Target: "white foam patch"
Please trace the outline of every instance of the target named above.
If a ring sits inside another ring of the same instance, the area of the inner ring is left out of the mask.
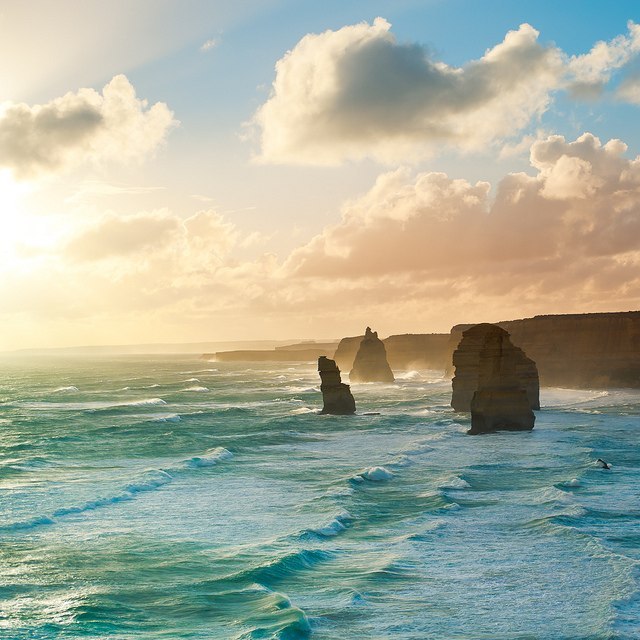
[[[366,469],[358,475],[363,479],[372,482],[381,482],[389,480],[393,478],[394,476],[393,472],[390,471],[384,467],[380,466],[375,466]]]
[[[610,396],[610,392],[606,390],[583,390],[559,388],[540,388],[541,406],[546,407],[561,407],[565,406],[569,407],[588,403],[606,398]]]
[[[314,409],[312,409],[308,407],[300,407],[290,411],[290,414],[295,415],[301,415],[310,413],[314,413],[317,411]]]
[[[349,512],[345,511],[337,516],[326,525],[312,530],[315,534],[325,537],[332,537],[337,535],[346,530],[348,525],[354,518]]]
[[[120,403],[115,403],[111,406],[115,407],[120,406],[132,406],[141,407],[148,406],[167,405],[166,401],[160,398],[149,398],[151,399],[146,399],[135,401]]]
[[[206,387],[200,386],[192,386],[187,388],[183,389],[184,392],[207,392],[210,390]]]
[[[413,370],[402,372],[395,374],[395,380],[421,380],[422,376],[419,371]]]
[[[150,420],[156,422],[178,422],[181,420],[181,416],[178,414],[172,413],[174,414],[159,414],[150,416]]]
[[[66,386],[60,387],[54,390],[54,394],[55,393],[76,392],[80,390],[75,386],[71,385],[70,386]]]
[[[441,489],[467,489],[472,486],[465,480],[457,476],[448,479],[438,486]]]
[[[220,461],[234,457],[230,451],[223,447],[215,447],[217,448],[210,449],[202,456],[197,456],[185,461],[185,465],[189,467],[208,467],[217,465]]]
[[[189,378],[185,380],[182,381],[185,383],[190,383],[199,382],[201,381],[197,378],[193,377],[194,378]]]

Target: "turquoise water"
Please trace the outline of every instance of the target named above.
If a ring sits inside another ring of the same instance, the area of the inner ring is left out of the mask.
[[[312,365],[230,364],[168,357],[89,359],[4,361],[0,381],[0,638],[49,640],[54,638],[165,639],[501,639],[580,640],[640,638],[640,446],[640,398],[638,392],[544,390],[534,432],[466,436],[467,423],[449,409],[450,384],[429,371],[404,372],[395,386],[352,385],[360,411],[381,415],[346,417],[321,416],[317,374]],[[600,456],[614,465],[610,472],[599,468],[594,462]]]

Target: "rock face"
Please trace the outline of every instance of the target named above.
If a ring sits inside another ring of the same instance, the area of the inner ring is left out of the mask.
[[[471,428],[467,433],[472,434],[488,433],[500,430],[531,430],[534,426],[535,418],[529,400],[516,371],[518,356],[509,339],[509,334],[499,327],[491,325],[487,328],[479,324],[484,336],[482,346],[479,353],[478,372],[478,388],[471,399]],[[476,327],[468,331],[473,332]]]
[[[340,371],[334,360],[330,360],[325,356],[320,356],[318,360],[318,369],[321,380],[321,391],[323,395],[323,401],[324,405],[321,414],[347,415],[354,414],[356,410],[355,401],[348,385],[341,382]]]
[[[369,327],[367,327],[355,358],[353,368],[350,372],[349,377],[351,382],[377,382],[392,383],[395,381],[393,373],[388,363],[384,344],[378,337],[377,332],[373,332]]]
[[[465,362],[471,365],[471,369],[475,369],[476,389],[471,399],[471,428],[468,433],[472,434],[489,433],[496,431],[531,431],[535,422],[535,417],[531,408],[531,403],[517,370],[522,360],[522,351],[512,345],[507,332],[499,327],[489,324],[480,324],[465,331],[457,351],[464,355],[461,366],[456,365],[456,378],[459,370],[463,375]],[[463,377],[461,379],[467,381],[474,376]],[[477,358],[469,358],[473,354],[477,354]]]
[[[402,334],[389,336],[382,341],[385,347],[387,360],[392,370],[429,369],[444,370],[451,356],[451,350],[449,346],[449,334]],[[334,358],[339,367],[343,370],[349,370],[353,368],[356,355],[364,336],[359,336],[343,338],[335,351]]]
[[[486,360],[493,352],[486,352],[490,345],[499,344],[502,366],[507,368],[509,375],[513,374],[516,386],[524,391],[530,409],[539,409],[539,383],[536,363],[525,355],[522,350],[512,344],[506,331],[498,326],[487,323],[483,323],[469,328],[462,333],[462,338],[453,354],[452,361],[455,368],[455,375],[452,381],[453,391],[451,405],[456,411],[467,412],[472,411],[472,399],[475,393],[480,387],[482,373],[488,366]],[[485,371],[485,378],[489,375]]]
[[[640,311],[625,312],[536,316],[532,318],[496,323],[509,332],[513,341],[525,350],[528,355],[536,361],[541,385],[575,388],[606,388],[617,387],[640,388]],[[456,325],[451,331],[449,346],[450,354],[455,350],[463,332],[472,325]]]

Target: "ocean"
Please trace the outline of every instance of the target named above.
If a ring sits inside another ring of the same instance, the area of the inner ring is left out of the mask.
[[[174,356],[4,359],[0,379],[0,636],[3,640],[96,639],[213,639],[592,640],[640,638],[640,395],[637,391],[544,389],[534,431],[468,437],[469,419],[450,410],[450,382],[433,371],[399,372],[396,385],[353,384],[358,411],[380,415],[323,416],[318,374],[313,364],[221,363]],[[611,471],[598,467],[597,457],[612,463]]]

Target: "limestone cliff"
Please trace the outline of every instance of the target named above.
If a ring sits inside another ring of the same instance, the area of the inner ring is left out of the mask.
[[[473,395],[470,406],[471,412],[471,428],[467,433],[474,434],[488,433],[501,430],[531,430],[534,426],[535,418],[528,398],[516,369],[519,357],[509,339],[509,334],[498,326],[485,324],[474,327],[463,334],[463,342],[470,334],[474,333],[473,337],[481,336],[482,344],[478,354],[477,372],[477,389]]]
[[[596,388],[621,387],[640,388],[640,311],[630,312],[556,315],[537,316],[525,319],[496,323],[509,332],[514,343],[519,345],[537,364],[541,385],[577,388]],[[463,331],[471,325],[459,325],[452,328],[449,347],[451,354],[459,342]]]
[[[536,363],[525,355],[521,349],[513,345],[507,332],[498,326],[487,323],[482,323],[466,329],[462,334],[461,339],[451,358],[456,371],[452,381],[453,391],[451,405],[456,411],[467,412],[471,410],[471,402],[474,394],[479,388],[482,364],[483,350],[487,349],[487,341],[494,341],[499,339],[502,360],[518,381],[517,386],[525,391],[529,406],[533,409],[539,409],[539,384]]]
[[[395,381],[393,373],[387,360],[385,347],[383,343],[378,337],[377,332],[373,332],[369,327],[367,327],[354,360],[353,369],[350,371],[349,378],[351,382],[378,382],[391,383]]]
[[[356,410],[355,401],[348,385],[341,382],[340,370],[336,365],[335,361],[329,359],[325,356],[320,356],[318,360],[318,369],[321,380],[321,391],[323,395],[323,408],[321,413],[325,414],[346,415],[354,414]]]

